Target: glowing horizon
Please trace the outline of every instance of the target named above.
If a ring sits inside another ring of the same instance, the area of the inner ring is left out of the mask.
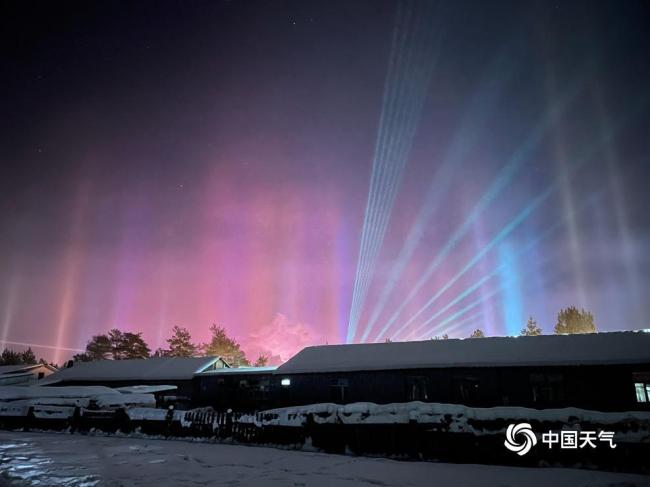
[[[63,364],[93,336],[115,328],[142,333],[152,350],[164,347],[174,325],[189,328],[196,343],[207,342],[212,322],[224,326],[253,360],[264,353],[278,363],[307,345],[432,338],[443,333],[463,338],[479,327],[488,335],[515,335],[532,315],[547,334],[552,332],[558,310],[574,305],[592,310],[599,331],[648,328],[650,280],[646,182],[650,180],[647,129],[650,125],[644,43],[632,44],[614,32],[587,26],[580,7],[562,5],[561,17],[575,20],[569,32],[555,11],[542,6],[510,5],[513,16],[477,4],[469,12],[451,4],[388,1],[262,9],[265,15],[253,15],[244,2],[216,2],[210,11],[187,5],[186,23],[167,7],[139,13],[148,23],[137,26],[107,5],[94,22],[83,12],[70,12],[75,29],[25,25],[25,35],[40,39],[32,52],[12,44],[6,66],[14,76],[3,100],[3,175],[0,190],[0,347],[34,348],[37,355]],[[594,20],[609,26],[613,5],[597,6]],[[128,54],[113,47],[130,38]],[[67,48],[78,55],[61,58]]]

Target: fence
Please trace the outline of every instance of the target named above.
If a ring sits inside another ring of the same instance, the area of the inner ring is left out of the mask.
[[[315,449],[330,453],[384,456],[401,459],[528,466],[578,466],[611,470],[650,473],[650,420],[624,418],[614,423],[599,413],[600,422],[572,416],[573,422],[560,422],[555,419],[532,419],[528,421],[536,432],[551,430],[558,431],[576,426],[586,429],[607,429],[627,432],[615,448],[581,449],[569,450],[538,445],[523,457],[504,448],[505,430],[511,419],[463,417],[459,414],[442,414],[424,421],[420,418],[384,419],[367,423],[352,421],[339,411],[281,410],[250,414],[206,408],[184,411],[144,408],[115,409],[111,411],[87,409],[78,407],[31,406],[21,410],[15,409],[0,412],[0,428],[32,430],[66,430],[83,433],[97,431],[126,434],[135,433],[168,437],[201,438],[238,443],[300,449]],[[367,419],[368,414],[359,416]]]

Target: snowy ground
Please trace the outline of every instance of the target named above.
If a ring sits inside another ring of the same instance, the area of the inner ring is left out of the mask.
[[[409,462],[282,450],[278,449],[165,440],[105,437],[44,433],[0,432],[0,486],[8,485],[73,486],[196,486],[215,485],[232,487],[249,486],[329,486],[338,487],[361,486],[434,486],[438,487],[457,486],[520,486],[532,487],[565,486],[650,486],[650,477],[570,469],[532,469],[476,465],[462,465],[421,462]]]

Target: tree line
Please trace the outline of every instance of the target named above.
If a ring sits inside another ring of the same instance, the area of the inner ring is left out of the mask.
[[[188,328],[173,326],[172,335],[166,340],[167,348],[159,348],[152,352],[141,333],[124,332],[114,328],[105,334],[94,335],[88,342],[84,352],[74,355],[73,361],[81,361],[143,359],[153,357],[183,357],[220,356],[233,367],[250,366],[262,367],[268,364],[268,356],[260,355],[253,363],[249,360],[238,342],[228,335],[224,327],[213,323],[210,328],[211,338],[207,343],[195,343]],[[596,331],[593,314],[573,306],[559,311],[554,329],[554,334],[592,333]],[[30,347],[22,353],[5,348],[0,355],[0,365],[30,365],[47,362],[42,358],[38,360]],[[542,335],[542,330],[531,316],[520,334],[524,336],[533,336]],[[485,333],[479,328],[470,333],[469,338],[485,338]],[[447,334],[431,338],[435,340],[450,338]]]
[[[554,330],[554,334],[570,334],[595,333],[596,331],[593,314],[583,309],[579,309],[575,306],[571,306],[558,312],[556,324]],[[535,319],[531,316],[520,333],[521,336],[537,336],[543,334]],[[480,328],[476,328],[469,336],[469,338],[482,338],[486,336]],[[445,335],[433,337],[433,339],[447,339],[449,335]]]
[[[7,365],[35,365],[39,363],[46,364],[45,360],[41,358],[37,360],[36,356],[30,346],[29,348],[21,352],[15,351],[5,347],[0,356],[0,366]]]
[[[264,366],[268,364],[268,356],[260,355],[252,364],[238,342],[228,335],[224,327],[214,324],[210,326],[211,337],[209,342],[198,344],[193,341],[190,331],[186,328],[174,325],[171,337],[167,339],[167,348],[158,348],[152,353],[150,348],[140,333],[123,332],[118,329],[112,329],[107,333],[93,336],[88,342],[84,352],[77,354],[73,357],[73,361],[120,360],[165,357],[184,357],[219,356],[233,367],[248,366]]]

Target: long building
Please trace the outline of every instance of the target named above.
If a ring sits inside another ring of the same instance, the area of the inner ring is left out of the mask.
[[[39,383],[55,385],[104,385],[112,387],[147,386],[176,386],[175,394],[189,406],[212,406],[220,410],[256,411],[276,407],[322,403],[371,402],[381,404],[416,401],[458,404],[477,407],[518,406],[542,409],[572,407],[605,411],[650,410],[650,332],[612,332],[594,334],[435,340],[370,344],[332,345],[307,347],[278,368],[229,368],[227,363],[217,357],[152,359],[80,363],[51,375]]]
[[[481,407],[519,406],[543,409],[571,406],[605,411],[650,410],[650,332],[614,332],[577,335],[557,335],[526,337],[500,337],[369,344],[331,345],[307,347],[276,370],[257,372],[255,381],[268,389],[264,403],[279,406],[301,405],[328,402],[342,404],[354,402],[372,402],[380,404],[415,401],[450,403]],[[238,401],[242,394],[237,382],[231,379],[228,388],[218,388],[218,378],[233,373],[215,371],[208,374],[198,374],[195,401],[220,407]],[[236,373],[249,398],[264,391],[251,390],[250,371]]]
[[[126,360],[106,360],[90,362],[74,362],[71,366],[61,370],[42,380],[41,385],[55,386],[92,385],[98,385],[116,388],[122,388],[142,386],[174,386],[166,389],[162,387],[157,388],[156,396],[169,396],[171,402],[177,405],[191,406],[193,399],[193,379],[196,374],[209,370],[214,370],[228,368],[228,364],[220,357],[194,357],[188,358],[165,357],[157,358]]]

